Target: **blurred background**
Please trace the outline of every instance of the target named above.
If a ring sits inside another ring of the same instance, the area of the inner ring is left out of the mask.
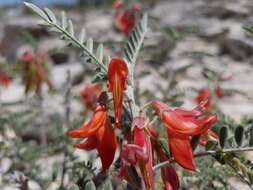
[[[94,152],[90,153],[73,149],[71,140],[64,133],[71,128],[80,127],[91,113],[85,104],[80,94],[85,85],[90,84],[94,78],[94,67],[86,63],[86,59],[80,57],[80,52],[60,39],[58,34],[39,25],[40,18],[24,7],[22,0],[0,0],[0,72],[8,74],[10,80],[9,84],[0,86],[0,190],[42,190],[67,189],[72,182],[78,180],[78,176],[90,166],[87,160],[92,160],[93,166],[99,169],[100,163]],[[142,104],[155,98],[159,98],[169,102],[173,105],[191,108],[197,105],[196,98],[200,91],[208,88],[213,96],[212,101],[214,110],[229,118],[234,123],[253,122],[253,36],[242,28],[253,24],[253,0],[140,0],[139,3],[142,11],[147,12],[149,16],[149,30],[136,67],[136,89],[137,102]],[[119,31],[115,17],[115,11],[112,7],[113,0],[34,0],[29,1],[41,7],[48,6],[58,17],[64,9],[68,17],[72,19],[76,35],[84,27],[88,36],[92,37],[97,42],[104,43],[105,52],[113,57],[122,56],[122,50],[126,36]],[[199,173],[193,174],[181,171],[187,177],[182,178],[182,189],[229,189],[246,190],[251,189],[222,166],[208,168],[216,163],[207,159],[198,162],[200,171],[205,170],[208,176]],[[29,83],[37,74],[28,75],[23,67],[30,54],[39,63],[42,59],[44,64],[43,74],[39,73],[43,79],[43,84],[38,87],[39,82],[34,84]],[[249,152],[245,156],[253,162],[253,154]],[[217,89],[221,90],[222,95],[217,95]],[[128,3],[134,3],[138,1],[124,1]],[[84,162],[86,167],[79,168]]]

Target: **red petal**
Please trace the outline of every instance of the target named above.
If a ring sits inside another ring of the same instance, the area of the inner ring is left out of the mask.
[[[161,170],[161,176],[163,180],[165,186],[164,190],[178,190],[180,185],[179,183],[179,179],[175,169],[172,165],[171,165],[167,167],[163,167]],[[157,154],[158,157],[160,162],[163,162],[168,160],[161,146],[159,144],[156,148]]]
[[[121,115],[123,102],[123,98],[124,94],[123,94],[126,89],[126,85],[128,73],[128,69],[126,64],[123,60],[119,59],[112,59],[109,65],[108,72],[108,87],[110,92],[111,90],[113,97],[114,106],[115,118],[115,122],[117,127],[120,128]]]
[[[8,87],[9,86],[11,82],[11,78],[6,74],[0,71],[0,85],[5,86],[3,87]]]
[[[206,111],[211,111],[212,107],[211,102],[211,95],[209,90],[207,89],[203,89],[201,90],[200,90],[198,95],[195,99],[195,101],[199,104],[202,102],[206,101],[205,106],[204,104]]]
[[[102,166],[103,170],[107,170],[113,162],[115,153],[117,148],[117,139],[115,135],[114,131],[111,125],[109,118],[107,118],[106,123],[101,127],[99,129],[97,133],[98,150],[100,158],[101,158]]]
[[[145,184],[146,184],[147,189],[154,190],[154,179],[152,165],[153,160],[152,157],[152,155],[151,144],[150,139],[147,143],[148,146],[147,147],[149,155],[149,159],[148,162],[144,163],[146,162],[142,163],[145,164],[143,169],[141,169]]]
[[[136,24],[137,19],[135,15],[135,10],[126,10],[123,14],[119,15],[118,20],[117,18],[117,22],[119,29],[123,32],[127,37],[131,31],[132,33],[132,31],[134,28]]]
[[[92,150],[96,148],[97,146],[97,141],[96,137],[89,137],[88,139],[83,142],[79,144],[74,145],[75,149],[76,148],[87,150]]]
[[[173,166],[167,166],[169,167],[162,168],[161,171],[162,178],[165,186],[165,188],[163,189],[168,190],[178,190],[179,188],[179,179],[175,169]]]
[[[170,150],[176,162],[184,168],[190,170],[195,171],[195,166],[193,162],[193,157],[192,148],[190,142],[189,137],[182,137],[172,133],[168,130],[168,134],[169,140]]]
[[[177,114],[176,112],[172,111],[164,111],[162,115],[162,119],[167,128],[171,130],[174,133],[191,136],[197,135],[202,133],[206,131],[210,126],[212,124],[217,121],[217,116],[213,115],[213,116],[206,117],[200,120],[197,120],[197,118],[185,118]]]
[[[160,115],[163,111],[168,110],[172,110],[169,106],[162,102],[157,100],[153,100],[152,102],[152,106],[153,108],[156,112],[156,114]]]
[[[81,96],[86,107],[90,108],[92,109],[95,104],[96,106],[96,101],[102,91],[102,89],[100,85],[96,84],[94,85],[85,85],[81,92],[80,93]]]
[[[99,127],[101,127],[104,123],[106,119],[107,115],[107,111],[105,107],[103,106],[98,106],[95,111],[90,121],[89,122],[84,124],[83,127],[72,131],[68,132],[68,136],[72,137],[73,138],[84,138],[88,137],[93,136],[95,135]]]

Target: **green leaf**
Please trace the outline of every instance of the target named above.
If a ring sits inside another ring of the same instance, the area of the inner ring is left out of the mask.
[[[193,138],[191,140],[191,145],[193,150],[196,150],[194,149],[198,146],[200,139],[200,135],[195,135],[197,136],[193,136]]]
[[[67,26],[67,19],[66,14],[63,10],[61,13],[61,25],[64,30],[66,30]]]
[[[25,6],[32,10],[32,11],[36,13],[43,19],[49,21],[48,18],[48,17],[44,11],[35,5],[31,3],[25,2],[24,1]]]
[[[227,140],[228,134],[228,128],[226,126],[222,126],[224,127],[221,127],[219,134],[219,140],[221,148],[224,148],[226,140]]]
[[[68,189],[69,190],[79,190],[79,187],[75,184],[71,185]]]
[[[74,29],[73,24],[71,19],[69,19],[68,22],[69,32],[71,36],[74,36]]]
[[[235,138],[235,140],[238,146],[241,146],[242,144],[243,137],[244,133],[244,128],[242,126],[238,126],[235,130],[234,136]]]
[[[55,24],[57,23],[57,20],[55,15],[50,9],[46,8],[44,9],[50,21]]]
[[[93,39],[91,38],[89,38],[86,43],[87,48],[90,53],[94,52],[93,51]]]
[[[103,188],[103,190],[113,190],[112,184],[110,180],[107,180],[104,185]]]
[[[96,190],[96,187],[93,181],[92,182],[91,180],[87,182],[85,186],[84,190]]]
[[[159,142],[167,157],[169,158],[170,155],[168,147],[167,140],[163,138],[159,138],[158,141]]]
[[[144,40],[145,35],[147,31],[147,25],[148,19],[147,14],[145,14],[135,28],[129,37],[124,48],[124,56],[129,64],[135,64],[137,57]]]
[[[207,141],[205,147],[206,151],[213,150],[214,150],[216,146],[216,142],[214,141]]]
[[[244,30],[252,34],[253,34],[253,26],[247,26],[243,27]]]
[[[252,146],[253,146],[253,124],[250,128],[250,134],[249,145]]]
[[[106,55],[104,59],[104,64],[107,65],[110,63],[111,57],[108,55]]]
[[[85,44],[84,43],[86,37],[86,33],[84,28],[83,27],[79,35],[79,40],[81,44]]]
[[[99,61],[102,62],[103,62],[103,44],[99,44],[98,48],[97,49],[96,55]]]

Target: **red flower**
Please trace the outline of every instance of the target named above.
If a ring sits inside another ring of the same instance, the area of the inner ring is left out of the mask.
[[[121,7],[122,7],[123,3],[122,0],[115,0],[113,3],[112,7],[117,10],[118,9]]]
[[[0,71],[0,86],[6,87],[6,88],[10,85],[11,81],[11,80],[10,76],[5,73]]]
[[[127,10],[122,13],[123,14],[118,15],[117,20],[117,25],[120,31],[126,35],[127,36],[131,33],[136,25],[137,21],[137,19],[134,11],[130,10]]]
[[[161,168],[161,176],[164,183],[164,190],[178,190],[180,185],[179,183],[179,179],[175,169],[172,165],[169,165],[169,166]],[[157,154],[157,156],[160,162],[163,162],[168,160],[161,146],[158,146],[156,150]]]
[[[172,165],[168,165],[170,166],[162,167],[161,170],[161,176],[164,183],[164,190],[178,190],[180,185],[179,183],[179,179],[175,169]],[[156,142],[157,134],[153,129],[154,128],[149,127],[148,129],[151,137],[152,150],[155,150],[158,158],[160,162],[163,162],[168,160],[164,151],[162,147],[159,143]],[[153,156],[154,158],[154,155]]]
[[[106,95],[102,94],[99,99],[94,111],[92,118],[81,127],[81,128],[68,132],[68,136],[72,137],[73,138],[87,138],[87,139],[79,144],[75,145],[76,148],[87,150],[97,149],[102,163],[102,168],[103,170],[107,170],[113,162],[115,153],[117,148],[117,139],[108,116],[108,112],[107,108],[105,104],[107,98]]]
[[[199,104],[202,102],[205,102],[206,101],[205,105],[205,109],[210,112],[212,110],[211,95],[209,90],[207,89],[204,89],[200,90],[197,97],[195,97],[195,101]]]
[[[25,51],[22,56],[21,60],[25,63],[27,63],[31,62],[34,58],[32,54],[33,53],[28,52],[30,51]]]
[[[91,109],[95,106],[96,102],[96,101],[98,97],[102,91],[102,89],[100,85],[96,84],[94,85],[85,85],[83,89],[81,90],[80,94],[86,107],[90,108]]]
[[[218,141],[218,137],[219,138],[217,134],[210,129],[207,130],[207,131],[202,134],[201,133],[201,137],[199,143],[200,145],[205,146],[205,145],[208,140],[217,141]]]
[[[141,117],[135,117],[132,124],[133,132],[133,144],[129,144],[123,143],[122,150],[120,155],[121,165],[121,176],[128,180],[129,176],[128,178],[127,166],[132,165],[138,165],[142,174],[142,177],[145,183],[146,188],[152,190],[154,190],[154,183],[152,165],[152,156],[151,143],[146,134],[145,129],[144,131],[145,122],[145,118]]]
[[[216,96],[220,99],[222,99],[224,96],[223,89],[222,91],[221,87],[218,86],[215,90],[215,92]]]
[[[112,59],[109,65],[108,72],[108,89],[111,93],[112,91],[114,107],[115,117],[115,121],[117,128],[120,128],[121,116],[123,101],[124,91],[126,90],[127,86],[128,69],[126,64],[123,60],[119,59]]]
[[[37,50],[34,56],[34,54],[28,51],[24,52],[22,56],[21,61],[23,61],[24,65],[23,64],[24,70],[24,77],[25,89],[25,93],[27,93],[33,89],[35,89],[36,93],[41,93],[41,90],[43,83],[46,83],[50,91],[53,87],[51,82],[48,77],[48,70],[46,62],[47,62],[47,53]]]
[[[204,133],[209,129],[211,125],[217,121],[217,116],[215,115],[205,116],[203,111],[206,104],[202,104],[198,107],[190,111],[185,110],[181,109],[173,109],[161,102],[156,100],[151,104],[163,122],[167,129],[167,134],[168,134],[170,150],[177,163],[183,167],[187,169],[195,171],[195,166],[193,162],[193,155],[192,148],[190,142],[191,137],[197,135]]]

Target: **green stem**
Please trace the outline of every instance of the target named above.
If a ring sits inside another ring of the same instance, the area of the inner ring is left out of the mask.
[[[200,157],[212,155],[219,153],[225,153],[236,152],[249,151],[253,151],[253,147],[247,147],[245,148],[237,148],[225,149],[217,151],[209,151],[201,153],[198,153],[194,155],[195,158]],[[160,163],[154,166],[153,169],[155,171],[163,167],[169,166],[171,163],[175,162],[175,160],[171,158],[171,159]]]

